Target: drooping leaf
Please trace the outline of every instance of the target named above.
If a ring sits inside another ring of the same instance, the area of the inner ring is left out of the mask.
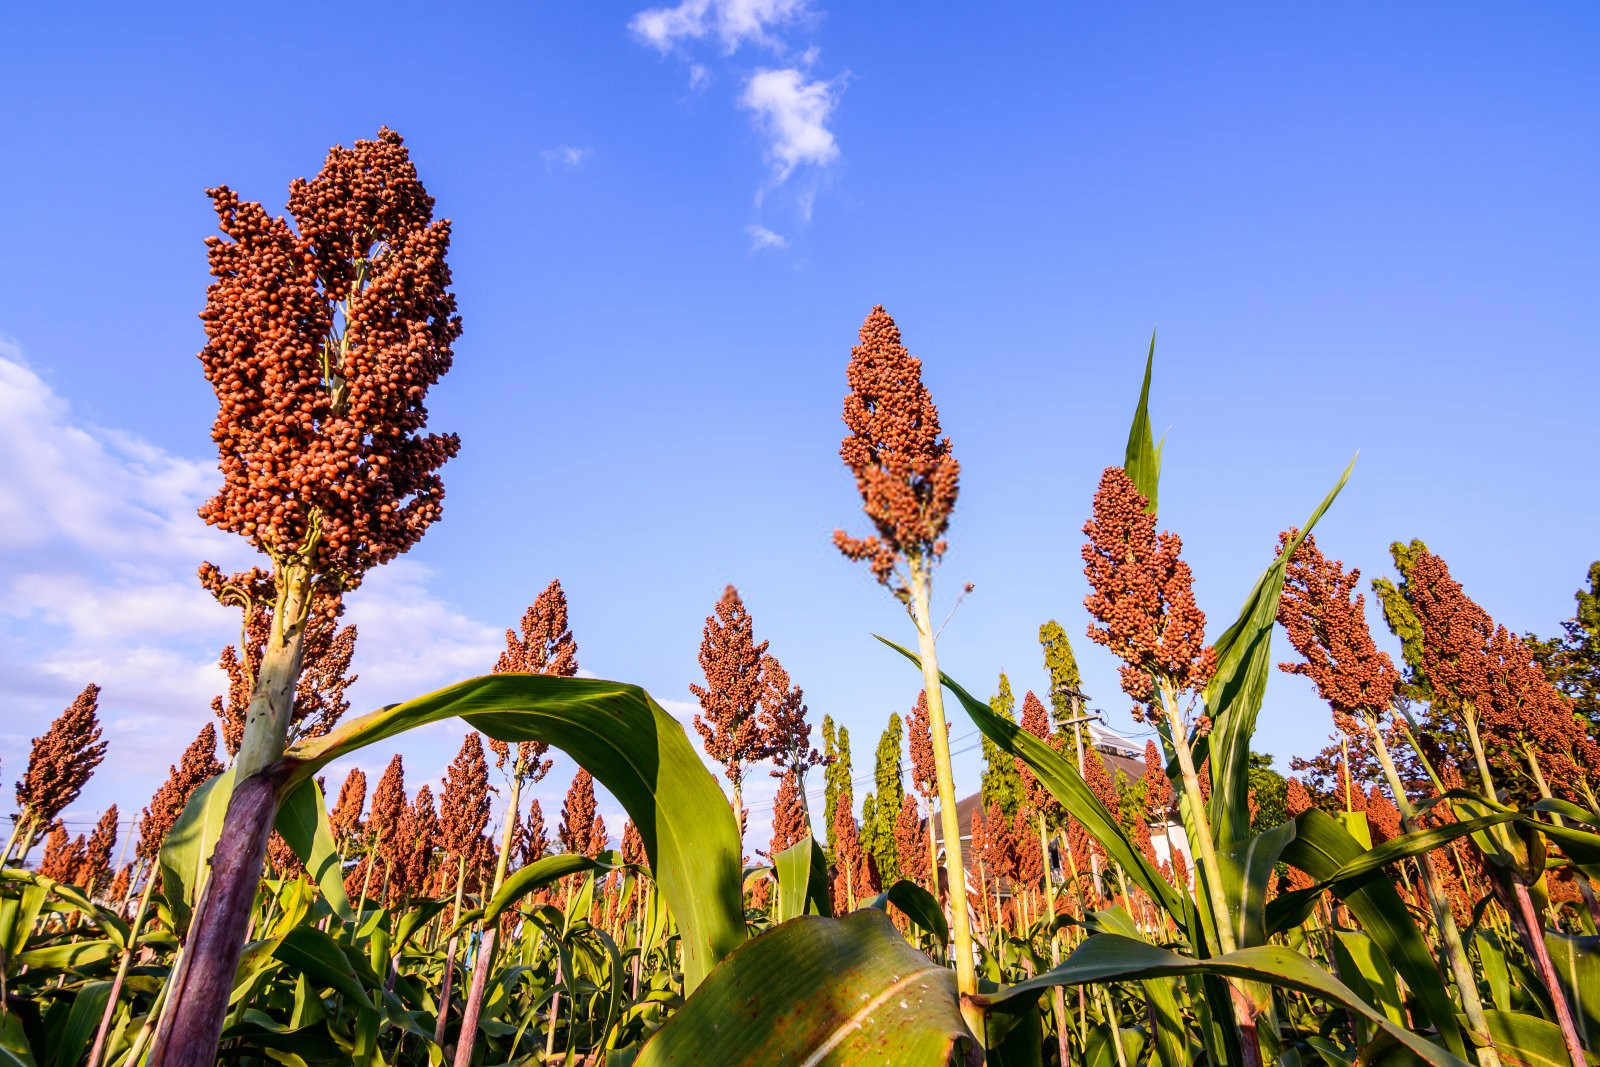
[[[373,1006],[366,989],[356,974],[343,950],[329,935],[313,926],[299,925],[288,931],[273,951],[274,957],[316,984],[334,989],[363,1007],[369,1008]]]
[[[1380,864],[1373,866],[1363,874],[1331,882],[1331,891],[1343,901],[1378,948],[1411,990],[1420,1018],[1433,1025],[1448,1049],[1463,1059],[1468,1053],[1456,1019],[1455,1008],[1427,942]],[[1370,850],[1363,850],[1338,821],[1314,807],[1295,819],[1295,836],[1283,849],[1281,858],[1315,878],[1327,879],[1348,868],[1354,869]],[[1294,917],[1295,905],[1278,898],[1267,908],[1267,932],[1278,932],[1301,920]]]
[[[940,903],[925,889],[910,880],[900,879],[866,906],[886,911],[887,905],[892,904],[902,912],[914,925],[931,934],[942,944],[948,944],[949,939],[948,926]]]
[[[281,803],[276,818],[276,829],[303,864],[320,889],[329,906],[339,918],[347,920],[353,917],[344,889],[344,874],[338,849],[333,837],[322,791],[314,777],[292,790]]]
[[[1115,817],[1101,803],[1072,764],[1041,739],[991,710],[986,702],[979,701],[942,671],[941,679],[986,737],[1003,751],[1025,761],[1054,798],[1063,804],[1139,887],[1148,892],[1182,928],[1185,919],[1178,894],[1148,862],[1128,838]],[[878,640],[920,666],[920,656],[879,635]]]
[[[567,753],[616,798],[639,829],[657,885],[680,926],[686,988],[693,989],[717,962],[745,939],[740,892],[740,841],[728,801],[684,734],[683,728],[639,687],[602,680],[508,673],[474,678],[342,724],[325,735],[296,744],[284,757],[290,785],[306,780],[334,759],[421,725],[457,715],[490,737],[508,742],[542,740]]]
[[[1278,945],[1257,946],[1203,959],[1195,959],[1131,938],[1105,933],[1089,937],[1062,965],[993,994],[979,995],[979,1001],[999,1003],[1020,996],[1036,995],[1051,986],[1138,980],[1171,975],[1210,974],[1252,981],[1301,992],[1343,1006],[1379,1026],[1426,1063],[1443,1067],[1466,1067],[1465,1061],[1427,1040],[1399,1026],[1305,956]]]
[[[620,859],[615,853],[607,852],[595,860],[580,854],[562,853],[544,857],[519,869],[507,878],[499,890],[484,908],[481,917],[485,925],[495,922],[505,909],[527,894],[573,874],[607,871],[619,865]]]
[[[641,1050],[634,1067],[716,1062],[721,1067],[776,1064],[946,1063],[958,1045],[974,1056],[977,1044],[962,1022],[952,970],[934,963],[908,945],[881,911],[866,908],[839,919],[805,915],[770,929],[728,957]]]

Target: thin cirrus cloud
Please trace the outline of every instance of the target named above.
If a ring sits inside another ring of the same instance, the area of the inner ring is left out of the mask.
[[[787,184],[803,168],[809,179],[801,182],[787,202],[801,226],[809,222],[823,174],[842,157],[838,142],[829,124],[837,109],[847,74],[828,79],[810,74],[821,54],[816,44],[797,51],[785,40],[785,31],[813,23],[818,13],[803,0],[685,0],[675,6],[651,8],[637,13],[628,24],[635,37],[663,55],[678,55],[686,59],[714,40],[725,65],[742,47],[755,46],[775,54],[784,64],[735,71],[741,87],[734,103],[748,115],[762,139],[769,177],[754,195],[758,209],[766,205],[770,194]],[[784,249],[789,242],[770,227],[758,223],[745,227],[754,249]],[[702,91],[714,81],[708,59],[701,53],[689,65],[690,91]]]
[[[751,241],[751,251],[758,251],[768,249],[783,249],[787,247],[788,241],[784,236],[760,225],[751,224],[745,227],[746,232]]]
[[[564,168],[575,169],[581,166],[592,154],[592,149],[563,144],[542,151],[541,155],[548,169]]]

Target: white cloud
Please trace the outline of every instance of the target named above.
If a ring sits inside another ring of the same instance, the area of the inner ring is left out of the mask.
[[[567,145],[560,145],[542,151],[541,155],[548,169],[552,169],[558,166],[573,169],[581,166],[584,161],[592,155],[592,149]]]
[[[752,224],[745,227],[745,231],[751,240],[751,251],[757,251],[767,249],[783,249],[788,247],[788,240],[782,235],[760,225]]]
[[[758,70],[747,82],[739,104],[755,113],[755,122],[768,138],[768,158],[773,168],[775,185],[783,182],[801,165],[826,166],[838,158],[839,150],[835,138],[825,125],[837,102],[838,86],[834,83],[817,80],[809,81],[798,68]]]
[[[713,35],[719,40],[725,53],[730,55],[746,42],[774,48],[781,44],[771,32],[775,28],[795,21],[808,13],[807,0],[683,0],[674,7],[651,8],[638,13],[629,22],[630,29],[642,40],[664,53],[685,41],[697,41]]]
[[[708,86],[712,77],[710,71],[702,64],[696,63],[690,65],[689,76],[689,87],[691,91],[700,91]]]

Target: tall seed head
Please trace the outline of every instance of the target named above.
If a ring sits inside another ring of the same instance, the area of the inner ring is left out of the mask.
[[[97,716],[99,687],[90,683],[41,736],[34,738],[24,775],[16,784],[15,794],[18,806],[34,820],[36,830],[51,822],[74,801],[104,758],[106,750]]]
[[[877,579],[903,601],[911,595],[903,577],[897,576],[897,565],[911,559],[930,566],[946,551],[944,537],[959,489],[959,468],[947,437],[942,437],[938,412],[921,377],[921,362],[906,350],[896,323],[880,304],[872,309],[862,326],[846,372],[851,391],[844,400],[843,419],[848,429],[839,454],[853,475],[875,535],[858,539],[836,529],[833,542],[848,559],[867,562]]]
[[[1120,672],[1123,690],[1137,702],[1136,718],[1157,698],[1152,675],[1166,678],[1178,692],[1201,690],[1215,669],[1215,651],[1204,643],[1205,617],[1194,600],[1191,569],[1180,557],[1181,541],[1174,533],[1156,534],[1155,516],[1148,512],[1147,502],[1121,467],[1106,468],[1094,497],[1093,514],[1082,530],[1090,538],[1081,551],[1091,591],[1084,604],[1100,625],[1090,625],[1088,636],[1124,660]]]
[[[692,722],[704,741],[707,753],[723,765],[728,778],[736,784],[742,780],[744,764],[763,758],[767,751],[767,737],[758,713],[764,698],[771,702],[764,670],[770,658],[766,654],[769,642],[754,642],[753,621],[736,589],[730,584],[719,599],[713,616],[706,617],[699,659],[706,681],[705,686],[690,684],[690,692],[698,699],[702,710]]]
[[[455,435],[424,434],[426,392],[451,366],[451,345],[461,331],[446,262],[450,224],[432,219],[433,206],[398,135],[383,128],[375,140],[332,149],[315,179],[291,182],[288,207],[295,225],[222,186],[209,190],[224,236],[208,239],[212,283],[202,317],[208,340],[199,357],[220,403],[212,434],[218,448],[224,485],[199,511],[205,522],[243,536],[274,561],[297,557],[341,589],[355,589],[367,570],[407,550],[440,515],[443,489],[438,470],[460,447]]]
[[[156,856],[166,835],[176,822],[194,791],[205,782],[221,773],[225,769],[216,757],[217,735],[214,725],[208,722],[182,755],[179,764],[170,768],[169,777],[157,791],[142,814],[139,829],[139,843],[136,851],[140,859],[149,860]]]

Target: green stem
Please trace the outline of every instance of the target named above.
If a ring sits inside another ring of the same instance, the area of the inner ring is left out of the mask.
[[[936,636],[931,618],[931,575],[925,563],[914,558],[909,561],[912,617],[917,631],[941,812],[942,829],[945,846],[945,869],[950,889],[958,991],[962,996],[962,1013],[972,1034],[980,1036],[985,1033],[983,1010],[965,999],[977,991],[971,925],[967,904],[960,830],[946,719],[942,697],[942,681],[937,663]]]
[[[1500,1060],[1492,1045],[1488,1043],[1489,1029],[1473,971],[1447,898],[1442,888],[1429,854],[1421,853],[1416,858],[1424,889],[1440,938],[1441,947],[1456,985],[1469,1026],[1485,1043],[1477,1047],[1477,1058],[1481,1067],[1498,1067]],[[1375,754],[1400,812],[1403,828],[1409,833],[1419,830],[1415,810],[1400,778],[1375,713],[1369,710],[1364,712]]]

